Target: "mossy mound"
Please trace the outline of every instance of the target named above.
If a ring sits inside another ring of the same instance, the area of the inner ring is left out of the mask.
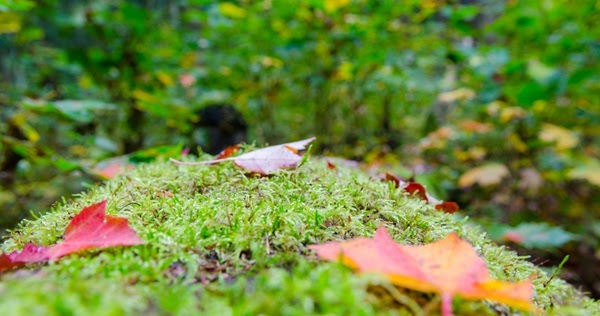
[[[28,242],[49,245],[58,241],[71,218],[83,207],[104,199],[108,200],[108,213],[127,217],[132,227],[146,243],[142,245],[85,252],[68,256],[50,264],[30,265],[23,269],[3,274],[0,281],[0,309],[5,315],[140,314],[187,314],[228,315],[280,314],[293,315],[318,314],[389,314],[438,313],[439,299],[435,294],[425,294],[393,287],[381,277],[374,275],[359,275],[338,263],[319,262],[307,249],[307,244],[372,235],[378,226],[384,225],[397,241],[409,244],[421,244],[435,241],[454,231],[473,244],[487,262],[493,277],[503,280],[523,280],[533,275],[535,287],[535,304],[545,311],[560,314],[599,314],[600,305],[556,277],[544,287],[549,278],[546,273],[512,252],[490,242],[480,230],[458,217],[438,212],[418,199],[406,197],[390,183],[375,181],[361,171],[342,168],[330,171],[322,161],[314,160],[295,170],[281,171],[270,177],[250,177],[230,163],[193,167],[178,167],[166,161],[141,165],[136,170],[92,188],[72,201],[63,201],[50,212],[32,221],[24,221],[1,246],[4,251],[20,249]],[[513,311],[502,305],[456,299],[453,306],[457,314],[495,314]]]

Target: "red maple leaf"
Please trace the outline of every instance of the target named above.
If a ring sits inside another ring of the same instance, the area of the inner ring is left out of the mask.
[[[108,215],[106,215],[106,200],[84,208],[73,218],[65,231],[63,241],[49,247],[36,245],[32,243],[28,243],[21,251],[14,251],[8,254],[0,253],[0,271],[24,265],[25,263],[40,262],[56,259],[72,253],[88,249],[100,249],[115,246],[127,246],[140,244],[142,242],[135,232],[131,229],[126,218]]]

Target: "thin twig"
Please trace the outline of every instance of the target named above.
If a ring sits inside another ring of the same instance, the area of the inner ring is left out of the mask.
[[[386,289],[392,298],[399,303],[407,307],[412,311],[414,315],[423,315],[423,311],[419,304],[410,297],[399,292],[395,286],[383,283],[379,285]]]
[[[129,206],[134,205],[140,206],[142,205],[136,202],[132,202],[130,203],[129,203],[125,205],[118,209],[120,210],[116,211],[119,212],[125,208]]]

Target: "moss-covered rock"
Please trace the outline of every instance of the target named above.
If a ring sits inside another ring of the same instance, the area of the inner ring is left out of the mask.
[[[49,212],[32,221],[24,221],[1,246],[4,251],[19,249],[29,242],[47,245],[57,242],[72,216],[85,206],[104,199],[108,199],[108,213],[127,217],[131,225],[146,243],[138,246],[85,252],[65,257],[49,264],[28,266],[22,270],[5,273],[0,279],[0,309],[4,315],[57,314],[207,314],[211,315],[244,314],[391,314],[438,313],[439,298],[434,294],[425,294],[393,287],[381,277],[374,275],[358,275],[340,264],[320,262],[307,249],[307,245],[324,241],[372,235],[378,226],[384,225],[399,243],[420,244],[435,241],[453,231],[472,243],[488,264],[493,277],[504,280],[521,280],[532,276],[535,287],[535,304],[541,309],[559,314],[599,314],[600,305],[556,277],[544,287],[550,276],[513,252],[489,242],[484,233],[458,216],[441,213],[419,200],[405,196],[390,183],[375,181],[360,171],[341,168],[330,171],[323,162],[314,160],[296,170],[282,171],[270,177],[250,177],[230,163],[193,167],[179,167],[166,161],[142,165],[132,172],[92,188],[71,201],[64,200]],[[453,304],[456,314],[493,314],[516,311],[488,302],[472,302],[457,298]]]

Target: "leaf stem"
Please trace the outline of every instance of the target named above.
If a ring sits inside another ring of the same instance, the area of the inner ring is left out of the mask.
[[[217,159],[213,160],[196,162],[185,162],[177,160],[173,158],[170,158],[170,161],[176,164],[181,165],[203,165],[216,163],[226,161],[232,161],[236,159],[236,157],[229,157],[227,158]]]
[[[382,287],[386,289],[392,298],[399,303],[404,305],[412,311],[414,315],[423,315],[423,311],[418,303],[408,296],[403,294],[399,292],[395,286],[387,284],[381,284]]]
[[[453,316],[452,305],[453,296],[451,294],[443,293],[442,293],[441,297],[442,303],[441,308],[441,312],[442,316]]]

